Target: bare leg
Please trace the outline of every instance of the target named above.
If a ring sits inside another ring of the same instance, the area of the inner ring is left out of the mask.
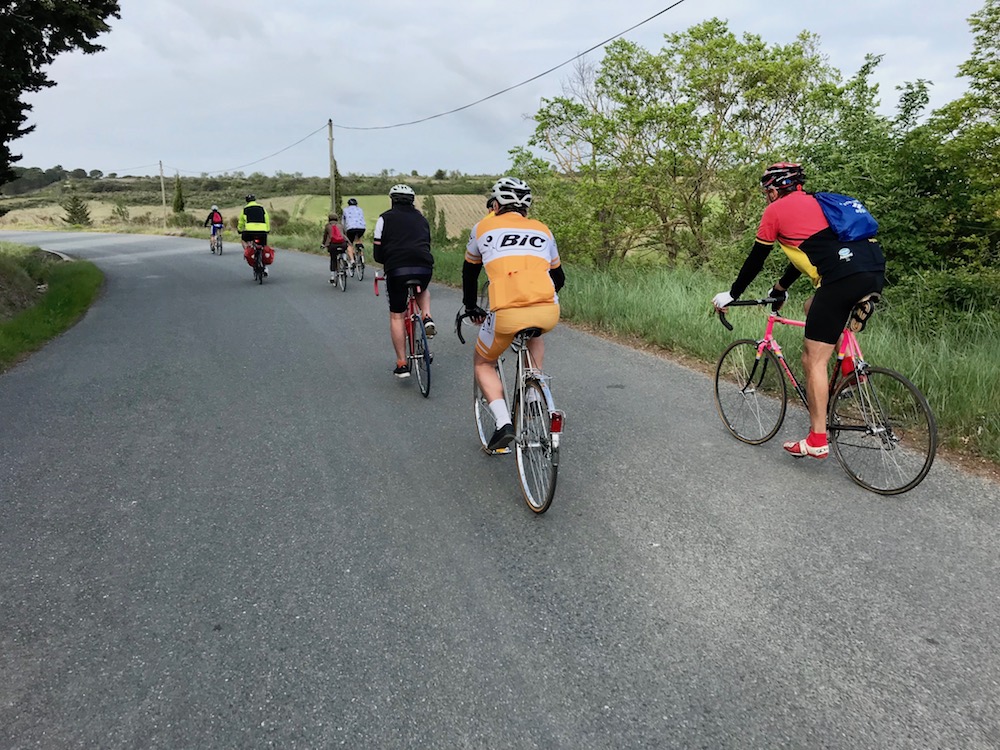
[[[829,397],[828,390],[828,363],[836,345],[805,338],[802,356],[802,363],[806,378],[810,420],[810,428],[813,433],[826,435],[826,417]]]
[[[545,349],[543,337],[538,336],[529,339],[527,344],[528,350],[535,367],[539,370],[544,370],[544,353]]]
[[[477,382],[487,402],[492,402],[498,399],[504,399],[504,394],[502,384],[495,368],[495,360],[486,360],[477,350],[474,354],[474,374]]]
[[[421,311],[424,317],[431,317],[430,306],[430,294],[428,289],[422,289],[416,296],[417,304]]]
[[[405,349],[405,313],[396,313],[390,312],[390,328],[391,338],[395,353],[397,363],[406,362]]]

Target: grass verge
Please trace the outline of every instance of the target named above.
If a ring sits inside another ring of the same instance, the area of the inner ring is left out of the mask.
[[[0,373],[75,324],[91,305],[103,283],[103,274],[95,265],[87,261],[40,261],[37,248],[25,248],[4,243],[0,250],[4,260],[0,285],[6,287],[5,280],[12,279],[15,268],[28,274],[36,284],[46,284],[47,288],[34,305],[0,322]]]

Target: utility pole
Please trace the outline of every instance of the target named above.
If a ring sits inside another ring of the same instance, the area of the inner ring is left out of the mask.
[[[336,205],[336,170],[334,154],[334,145],[332,119],[328,119],[329,164],[330,172],[330,211],[339,213],[339,206]]]
[[[163,213],[163,225],[166,229],[167,221],[167,217],[166,198],[164,177],[162,159],[159,163],[161,190]]]

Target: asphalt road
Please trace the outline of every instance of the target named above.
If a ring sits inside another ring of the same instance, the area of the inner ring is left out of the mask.
[[[439,325],[430,399],[392,377],[386,305],[367,279],[342,293],[327,283],[326,259],[279,250],[272,276],[260,287],[232,244],[217,258],[203,241],[164,237],[2,232],[1,237],[94,260],[108,276],[105,292],[79,324],[0,378],[0,748],[1000,748],[1000,487],[937,462],[922,486],[898,498],[880,498],[853,485],[835,462],[796,461],[781,453],[780,440],[804,435],[806,416],[794,409],[775,442],[754,448],[730,439],[715,413],[708,376],[563,326],[546,338],[554,395],[568,415],[557,495],[549,514],[535,517],[521,502],[512,459],[479,452],[471,410],[471,346],[461,346],[448,326],[459,306],[459,292],[435,285],[432,308]]]

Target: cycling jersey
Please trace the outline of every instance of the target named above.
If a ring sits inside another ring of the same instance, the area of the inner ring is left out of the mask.
[[[395,269],[406,267],[433,268],[434,260],[431,250],[430,227],[425,217],[410,203],[395,203],[391,209],[381,214],[377,220],[373,236],[373,256],[375,261],[383,265],[387,274],[392,276]]]
[[[553,234],[545,224],[512,211],[497,215],[487,215],[476,226],[467,246],[465,260],[473,264],[483,264],[490,282],[489,293],[491,310],[557,303],[558,298],[550,270],[559,268],[561,263]]]
[[[240,233],[247,232],[257,232],[268,233],[270,230],[269,221],[269,217],[263,206],[255,202],[249,202],[243,209],[239,218],[237,228]]]
[[[830,227],[815,197],[799,189],[783,196],[768,205],[763,213],[756,236],[757,242],[769,246],[777,242],[795,268],[809,276],[815,286],[861,272],[880,272],[885,270],[885,259],[879,244],[874,238],[849,242],[840,242]]]
[[[366,229],[366,221],[362,210],[359,206],[349,205],[344,208],[343,215],[343,223],[345,230],[362,229]]]

